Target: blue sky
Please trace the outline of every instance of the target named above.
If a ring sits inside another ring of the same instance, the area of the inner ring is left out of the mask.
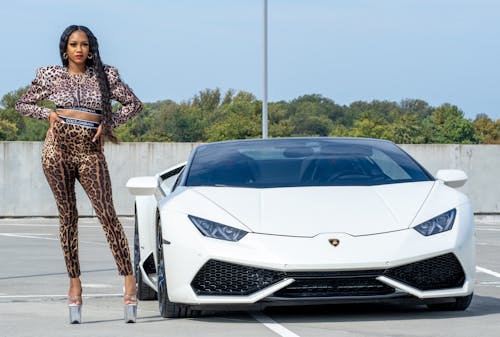
[[[348,104],[357,100],[370,101],[374,99],[397,101],[407,98],[423,99],[435,107],[446,102],[456,105],[464,111],[466,117],[473,118],[479,113],[485,113],[494,119],[500,119],[500,0],[268,0],[269,24],[269,101],[290,100],[304,94],[316,93],[332,99],[339,104]],[[205,88],[247,90],[262,99],[263,84],[262,65],[262,0],[141,0],[88,0],[82,1],[60,0],[18,0],[3,3],[0,36],[3,46],[0,55],[0,96],[30,83],[37,67],[59,63],[58,44],[60,34],[70,24],[87,25],[98,38],[104,62],[118,67],[122,77],[145,103],[169,98],[177,102],[188,100]]]

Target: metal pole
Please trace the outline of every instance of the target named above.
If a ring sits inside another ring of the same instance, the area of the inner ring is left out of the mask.
[[[267,40],[267,15],[268,17],[267,8],[267,0],[263,0],[264,9],[263,10],[263,51],[264,55],[263,66],[263,90],[262,117],[262,138],[268,138],[268,80],[268,66],[267,61],[268,63]]]

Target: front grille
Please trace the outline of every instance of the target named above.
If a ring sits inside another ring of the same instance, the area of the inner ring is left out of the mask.
[[[371,296],[391,294],[396,290],[376,280],[375,277],[381,274],[382,271],[377,272],[375,276],[373,272],[367,271],[363,271],[352,274],[343,272],[337,273],[332,272],[326,273],[316,272],[318,273],[312,273],[307,277],[300,275],[293,275],[296,273],[287,273],[287,275],[297,280],[285,288],[280,290],[273,295],[277,297],[295,298],[314,297],[328,297],[351,296]]]
[[[378,276],[384,275],[422,290],[426,290],[461,287],[466,277],[455,255],[450,253],[444,255],[393,268],[382,270],[337,271],[327,272],[284,272],[245,266],[236,264],[213,260],[208,261],[199,271],[191,283],[191,287],[197,295],[248,295],[265,288],[286,278],[292,278],[296,281],[277,292],[272,296],[286,298],[323,297],[354,296],[370,296],[385,295],[393,293],[394,289],[376,280]]]
[[[409,264],[389,269],[385,271],[384,275],[404,283],[421,290],[428,290],[460,287],[464,284],[465,278],[464,272],[457,258],[451,253],[446,254]]]
[[[210,260],[202,267],[193,280],[191,285],[196,294],[201,295],[247,295],[269,286],[281,280],[285,277],[283,272],[279,272],[270,270],[256,268],[213,260]]]

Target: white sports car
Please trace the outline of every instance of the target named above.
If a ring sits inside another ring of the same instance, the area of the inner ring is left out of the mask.
[[[135,266],[139,299],[158,299],[162,317],[188,317],[205,310],[285,305],[406,300],[427,305],[430,309],[449,310],[465,310],[471,302],[475,277],[474,228],[472,209],[468,197],[453,188],[462,186],[467,180],[465,172],[457,170],[439,170],[435,178],[399,147],[388,141],[357,138],[283,138],[230,141],[200,145],[193,150],[188,161],[151,177],[137,177],[129,179],[127,186],[136,199]]]

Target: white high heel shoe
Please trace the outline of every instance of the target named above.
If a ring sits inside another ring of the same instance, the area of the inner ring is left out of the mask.
[[[82,300],[82,296],[80,295],[76,295],[78,296],[68,296],[69,319],[70,324],[80,324],[81,322],[81,314]]]
[[[137,299],[136,295],[126,295],[125,293],[124,298],[124,319],[125,323],[134,323],[136,322],[137,314]]]

